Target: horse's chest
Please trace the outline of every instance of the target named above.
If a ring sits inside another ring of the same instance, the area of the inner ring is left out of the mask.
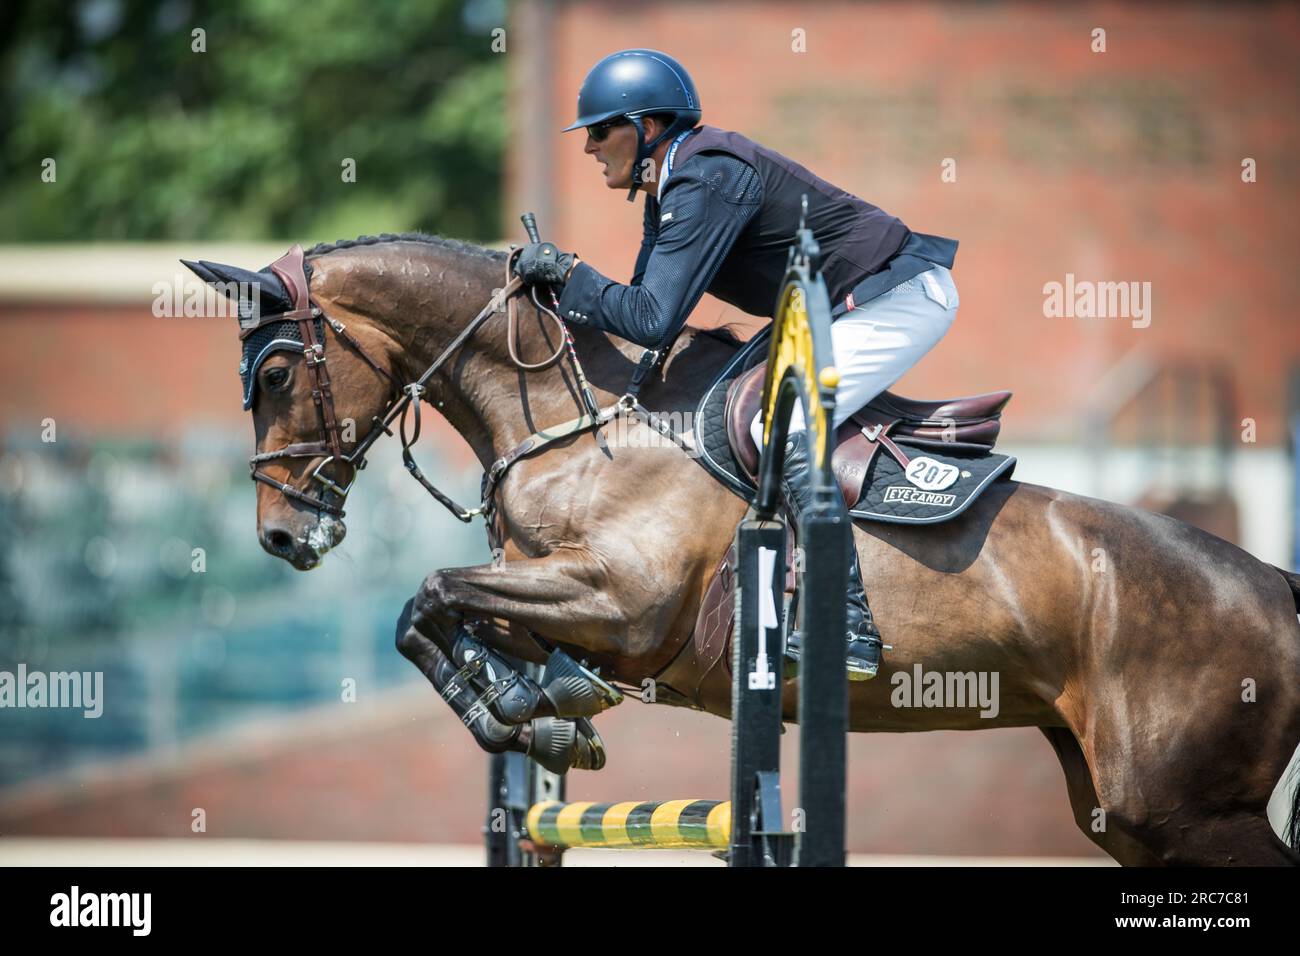
[[[506,493],[499,496],[502,534],[525,556],[536,557],[552,552],[557,546],[578,544],[584,537],[585,518],[589,509],[583,498],[581,485],[557,476],[531,475],[526,473],[520,476],[526,480],[515,483]]]

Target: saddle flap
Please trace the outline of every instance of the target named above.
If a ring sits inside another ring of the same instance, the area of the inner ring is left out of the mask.
[[[731,446],[738,462],[752,481],[756,473],[759,459],[759,452],[752,439],[749,428],[760,407],[764,382],[765,364],[761,363],[752,369],[739,375],[728,388],[724,417]]]

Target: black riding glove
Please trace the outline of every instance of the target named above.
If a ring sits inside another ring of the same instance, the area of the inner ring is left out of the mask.
[[[525,245],[517,258],[514,267],[514,273],[529,285],[559,285],[563,284],[576,259],[574,254],[560,252],[552,243],[542,242]]]

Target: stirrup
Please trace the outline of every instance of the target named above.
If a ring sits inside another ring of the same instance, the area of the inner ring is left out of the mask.
[[[849,681],[860,682],[870,680],[876,677],[881,662],[880,659],[883,655],[884,646],[878,637],[874,643],[878,650],[876,655],[877,659],[873,662],[857,656],[850,651],[846,659],[846,666]],[[873,643],[869,637],[856,639],[852,643],[864,642]]]
[[[850,654],[846,658],[846,669],[849,681],[860,682],[872,679],[877,675],[880,663],[878,660],[874,665]],[[801,654],[801,639],[799,644],[788,641],[784,649],[782,678],[786,680],[798,677]],[[882,657],[884,651],[893,647],[882,642],[880,645]],[[795,631],[790,637],[795,638]],[[865,640],[863,637],[855,640]]]

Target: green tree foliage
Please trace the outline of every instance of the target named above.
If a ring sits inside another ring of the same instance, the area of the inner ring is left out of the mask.
[[[0,241],[290,238],[305,242],[416,229],[469,239],[496,239],[505,121],[505,63],[491,48],[493,28],[506,26],[501,0],[151,0],[9,0],[0,18]],[[41,182],[42,164],[47,157],[56,161],[56,183]],[[356,182],[343,182],[343,162],[355,159]],[[195,52],[195,30],[202,30],[207,52]]]

